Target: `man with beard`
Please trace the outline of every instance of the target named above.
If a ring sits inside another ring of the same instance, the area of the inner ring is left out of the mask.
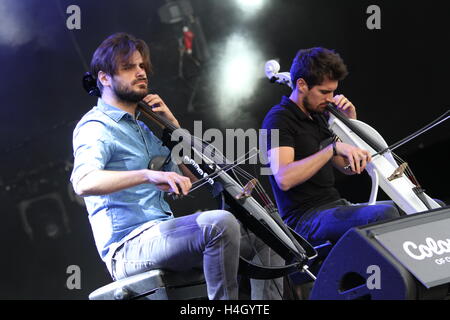
[[[346,174],[360,174],[371,159],[369,152],[338,141],[329,130],[324,112],[327,104],[332,103],[349,118],[356,119],[356,108],[344,95],[334,95],[340,81],[348,74],[346,66],[338,54],[328,49],[318,47],[301,50],[297,53],[290,70],[291,78],[294,89],[289,97],[284,96],[280,104],[273,107],[265,117],[262,127],[268,130],[279,130],[279,143],[273,145],[268,141],[268,155],[273,175],[269,177],[280,213],[285,223],[314,245],[329,241],[335,244],[343,234],[351,228],[386,219],[398,217],[399,211],[392,201],[383,201],[375,205],[353,204],[342,198],[334,185],[334,177],[333,166]]]
[[[148,75],[151,70],[149,50],[145,42],[125,33],[118,33],[110,36],[96,49],[91,62],[91,73],[97,77],[97,85],[101,93],[98,104],[85,114],[75,128],[73,137],[74,165],[71,180],[76,193],[84,197],[97,248],[113,279],[119,279],[152,269],[160,268],[176,272],[203,267],[209,299],[238,299],[237,273],[240,254],[248,259],[259,259],[264,264],[282,264],[283,260],[251,233],[241,233],[241,226],[232,214],[223,210],[206,211],[175,218],[168,204],[164,199],[164,192],[186,195],[191,187],[191,180],[196,178],[182,165],[178,166],[171,162],[165,165],[161,171],[149,170],[148,165],[152,158],[159,156],[166,157],[171,153],[143,122],[137,120],[137,103],[142,100],[178,128],[179,123],[162,99],[157,94],[148,94]],[[282,280],[273,281],[251,280],[252,299],[278,299],[282,290]]]

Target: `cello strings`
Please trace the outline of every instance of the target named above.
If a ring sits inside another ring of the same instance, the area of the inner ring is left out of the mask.
[[[239,174],[249,180],[256,179],[255,189],[261,200],[265,206],[273,205],[273,203],[268,195],[257,178],[238,166],[239,162],[238,164],[222,167],[223,171],[227,171],[231,169],[235,174],[236,178],[238,178],[237,173],[241,173]],[[222,153],[221,151],[211,144],[206,142],[198,137],[190,135],[194,142],[194,144],[201,144],[202,152],[206,148],[212,148],[211,155],[214,151],[216,157],[220,158],[221,162],[225,163],[230,162]],[[192,185],[196,185],[190,190],[193,191],[206,183],[202,181],[212,177],[214,178],[220,173],[220,169],[217,173],[211,176],[203,178],[197,181]],[[245,158],[241,161],[237,160],[237,161],[242,162],[247,160],[257,155],[258,150],[256,148],[252,148],[250,151],[243,156],[244,157],[249,154],[253,151],[255,151],[255,155]],[[238,179],[241,186],[245,185]]]
[[[255,188],[258,194],[265,205],[269,205],[271,202],[266,193],[262,187],[258,179],[257,179],[252,175],[243,169],[239,167],[237,167],[232,170],[234,172],[237,179],[239,183],[240,183],[242,187],[244,184],[240,181],[238,176],[237,173],[249,180],[255,179],[256,181]],[[258,150],[255,149],[257,148],[253,148],[249,151],[255,150],[257,154]]]
[[[405,170],[405,174],[416,186],[420,187],[420,185],[412,170],[409,165],[407,165]],[[394,153],[392,153],[396,159],[398,159],[400,163],[406,163],[403,159],[396,154]]]
[[[261,199],[265,205],[269,205],[271,202],[267,194],[260,183],[259,180],[249,173],[245,171],[241,171],[241,174],[248,179],[256,179],[255,190],[256,188],[257,193],[261,198]]]
[[[214,173],[203,178],[198,180],[199,181],[194,182],[195,186],[189,191],[193,191],[206,183],[208,179],[215,179],[221,172],[225,172],[237,166],[241,163],[253,157],[253,156],[246,157],[250,153],[248,152],[236,160],[236,162],[225,166],[215,172]],[[197,184],[201,183],[200,184],[200,185]]]
[[[268,205],[274,204],[272,202],[263,188],[258,179],[257,179],[252,175],[244,170],[240,168],[237,168],[238,172],[245,177],[250,180],[255,179],[256,181],[255,188],[257,193],[260,197],[265,206],[270,206]]]

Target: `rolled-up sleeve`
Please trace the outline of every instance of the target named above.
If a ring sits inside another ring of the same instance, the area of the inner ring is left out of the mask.
[[[109,160],[114,150],[113,140],[110,136],[104,124],[97,121],[89,121],[78,125],[74,131],[73,138],[74,164],[73,170],[70,179],[75,190],[80,180],[92,171],[104,169],[106,164]]]

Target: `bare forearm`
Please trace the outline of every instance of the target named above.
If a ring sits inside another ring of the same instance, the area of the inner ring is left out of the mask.
[[[97,170],[89,173],[80,180],[75,187],[76,193],[82,196],[97,195],[103,195],[116,192],[128,188],[145,183],[148,183],[148,179],[147,170],[122,171]]]
[[[285,191],[290,189],[308,180],[314,175],[332,158],[333,154],[333,149],[331,145],[318,152],[304,159],[292,162],[285,166],[279,169],[278,173],[275,175],[277,182],[281,189]]]

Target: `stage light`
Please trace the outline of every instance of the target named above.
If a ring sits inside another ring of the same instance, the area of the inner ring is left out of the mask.
[[[5,45],[15,46],[19,46],[29,41],[32,37],[31,31],[30,31],[26,22],[26,16],[27,12],[25,7],[20,1],[8,0],[0,1],[0,19],[2,26],[0,29],[0,44]]]
[[[224,52],[219,61],[218,72],[213,74],[219,75],[218,78],[214,80],[216,84],[216,94],[218,115],[224,120],[233,120],[245,100],[251,97],[254,93],[260,71],[260,67],[263,62],[260,54],[250,39],[243,35],[235,33],[229,37],[224,46]]]
[[[262,9],[266,2],[266,0],[235,0],[236,3],[239,8],[245,13],[249,15],[253,14],[257,12]]]

